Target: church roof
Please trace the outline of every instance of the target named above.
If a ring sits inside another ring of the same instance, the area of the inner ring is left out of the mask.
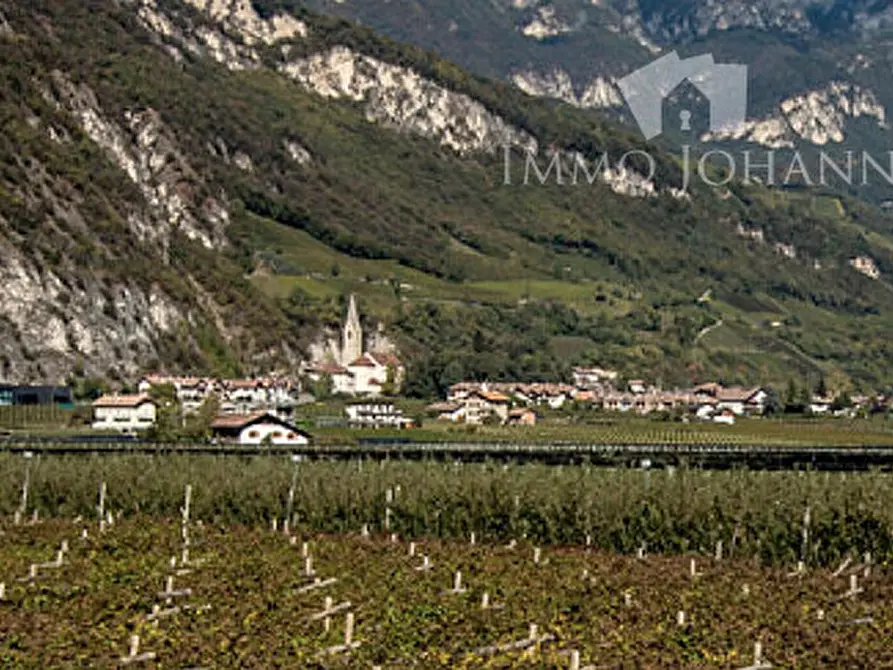
[[[349,364],[349,367],[377,367],[381,364],[367,352]]]
[[[370,352],[370,355],[378,364],[386,367],[389,366],[397,368],[402,366],[401,362],[393,353],[387,352]]]

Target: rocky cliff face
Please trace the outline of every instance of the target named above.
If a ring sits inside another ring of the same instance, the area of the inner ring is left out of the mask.
[[[160,110],[136,103],[126,108],[109,106],[63,56],[43,62],[52,51],[31,51],[34,71],[23,79],[14,61],[6,60],[4,74],[17,83],[3,100],[9,140],[14,138],[15,152],[4,142],[5,158],[15,157],[0,177],[0,330],[0,379],[62,383],[73,373],[126,380],[179,355],[182,369],[207,365],[205,346],[247,365],[277,365],[295,354],[292,342],[283,341],[277,351],[239,322],[221,297],[227,288],[213,284],[215,272],[202,268],[190,249],[205,250],[208,260],[229,249],[230,206],[227,194],[206,177]],[[55,25],[49,12],[34,23],[25,8],[0,5],[4,28],[0,33],[0,50],[31,48],[45,38],[51,42],[65,26]],[[259,24],[244,12],[249,3],[211,3],[208,7],[260,43],[302,31],[294,20]],[[160,14],[147,13],[154,5],[140,7],[141,22],[156,21],[157,35],[176,35],[177,29]],[[294,145],[295,157],[304,159],[299,143]],[[183,56],[167,43],[171,57]],[[217,256],[218,266],[227,266],[223,256]]]
[[[70,113],[79,123],[80,127],[95,144],[102,148],[110,160],[121,169],[138,188],[149,208],[149,218],[133,215],[127,219],[139,239],[162,248],[166,257],[172,231],[179,231],[208,248],[219,248],[225,245],[225,228],[228,222],[228,212],[216,199],[209,197],[200,202],[196,194],[206,190],[198,174],[179,150],[176,139],[154,109],[132,110],[125,113],[123,125],[112,121],[102,109],[94,92],[86,85],[76,86],[62,72],[54,71],[51,78],[52,88],[45,89],[46,96],[56,108]]]
[[[313,92],[329,98],[344,98],[364,103],[366,117],[371,121],[435,140],[461,154],[485,152],[491,154],[504,145],[517,146],[534,151],[537,141],[528,134],[511,126],[466,95],[455,93],[423,78],[413,71],[385,63],[365,55],[355,53],[345,47],[335,47],[327,52],[285,63],[281,69],[285,74]]]
[[[703,135],[702,141],[730,139],[750,141],[771,148],[793,148],[796,140],[804,140],[818,146],[844,142],[848,124],[855,119],[864,118],[870,119],[882,130],[887,128],[887,112],[873,91],[865,89],[851,83],[834,81],[824,89],[810,91],[786,99],[781,102],[776,113],[762,120],[750,120],[738,127]]]
[[[131,282],[111,282],[92,275],[74,284],[66,274],[46,270],[39,262],[27,257],[8,241],[0,237],[0,279],[5,289],[0,296],[0,319],[4,336],[0,345],[0,374],[3,378],[61,383],[75,370],[91,375],[121,379],[138,374],[148,362],[159,360],[158,337],[174,332],[180,324],[188,323],[189,315],[176,305],[160,286],[145,288]]]
[[[829,33],[867,34],[875,32],[890,24],[893,19],[893,11],[883,3],[861,0],[752,0],[748,2],[737,0],[698,0],[678,3],[649,0],[616,0],[609,4],[634,23],[642,26],[650,39],[664,45],[690,42],[714,33],[745,29],[781,33],[791,36],[813,36]]]
[[[579,93],[569,74],[559,68],[543,74],[539,74],[535,71],[518,72],[512,75],[512,81],[519,88],[530,95],[557,99],[582,108],[600,109],[618,107],[624,104],[619,91],[614,83],[605,77],[597,77],[591,80]]]
[[[303,58],[289,58],[290,50],[285,44],[279,52],[280,71],[307,89],[325,97],[342,98],[364,103],[367,119],[389,127],[433,139],[461,154],[481,152],[491,153],[505,144],[535,149],[535,138],[511,126],[469,96],[450,91],[406,68],[395,66],[340,46]],[[275,15],[269,19],[262,19],[248,0],[185,0],[211,20],[211,25],[202,25],[180,14],[165,14],[154,0],[137,0],[143,24],[161,39],[194,53],[204,53],[232,70],[240,70],[262,66],[258,44],[271,45],[308,36],[307,25],[287,15]]]

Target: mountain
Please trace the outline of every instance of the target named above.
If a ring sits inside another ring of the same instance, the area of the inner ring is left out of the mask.
[[[236,0],[125,0],[0,2],[0,43],[3,83],[0,194],[0,277],[7,289],[0,297],[0,377],[26,380],[95,376],[124,380],[149,369],[244,374],[294,369],[312,341],[340,318],[344,294],[357,292],[369,319],[381,322],[409,360],[410,391],[427,395],[462,377],[532,379],[561,376],[573,362],[601,362],[672,384],[706,376],[766,382],[825,376],[844,384],[874,388],[891,382],[888,334],[893,320],[893,219],[852,196],[812,189],[783,190],[735,182],[719,189],[693,182],[687,192],[680,158],[607,115],[531,97],[515,87],[462,69],[437,55],[287,2]],[[468,4],[468,20],[528,11],[543,18],[541,8]],[[627,49],[647,60],[648,48],[606,28],[616,41],[599,46],[617,57]],[[532,151],[537,171],[554,167],[548,178],[530,180]],[[588,169],[573,182],[573,165]]]
[[[749,69],[749,121],[719,136],[703,134],[701,139],[734,141],[757,147],[836,147],[841,152],[890,146],[889,110],[893,104],[893,89],[888,85],[893,47],[893,11],[887,2],[868,0],[761,0],[756,2],[697,0],[493,0],[489,2],[462,1],[446,4],[432,0],[395,0],[385,3],[368,0],[310,0],[316,9],[361,22],[389,35],[427,48],[477,73],[513,82],[529,94],[558,99],[580,107],[604,110],[631,121],[615,81],[673,49],[684,55],[712,53],[717,61],[745,64]],[[868,190],[874,199],[890,200],[890,180],[882,188]]]

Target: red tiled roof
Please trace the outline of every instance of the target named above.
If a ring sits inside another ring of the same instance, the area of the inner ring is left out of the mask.
[[[211,423],[211,428],[241,428],[261,418],[267,417],[278,423],[283,423],[281,420],[266,412],[262,411],[246,414],[227,414],[217,416]]]
[[[757,388],[752,388],[748,389],[737,387],[733,388],[719,389],[716,394],[716,398],[721,401],[732,402],[746,402],[761,389]]]
[[[490,402],[509,402],[509,398],[501,393],[496,392],[492,391],[477,391],[477,394],[481,397]]]
[[[310,368],[311,371],[326,374],[344,374],[348,372],[347,368],[333,363],[322,363],[324,364],[319,364]]]
[[[234,379],[230,380],[225,380],[224,383],[227,387],[235,389],[245,389],[262,387],[263,383],[261,380],[243,379]]]
[[[93,407],[128,407],[135,408],[147,402],[153,402],[148,395],[142,394],[136,394],[134,395],[108,395],[102,396],[93,402]]]
[[[369,355],[382,366],[402,367],[402,363],[393,353],[387,352],[371,352]]]
[[[377,367],[378,365],[377,361],[368,354],[364,354],[358,358],[354,361],[350,363],[348,367]]]

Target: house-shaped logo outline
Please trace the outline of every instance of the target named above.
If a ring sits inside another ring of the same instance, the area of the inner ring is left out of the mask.
[[[746,64],[716,64],[711,54],[682,59],[673,51],[619,80],[617,84],[645,138],[649,141],[663,132],[663,102],[670,93],[686,80],[696,87],[710,103],[710,129],[714,132],[733,129],[746,121],[748,81]]]

